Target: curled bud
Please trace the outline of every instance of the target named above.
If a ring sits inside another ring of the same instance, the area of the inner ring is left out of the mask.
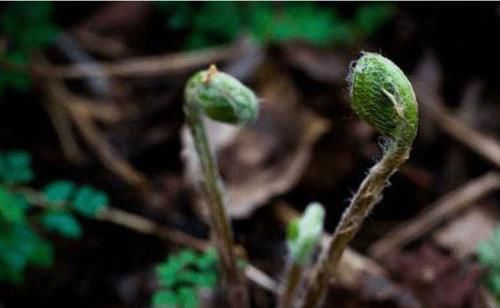
[[[416,135],[418,124],[418,108],[416,98],[410,82],[401,69],[390,60],[376,53],[364,53],[353,65],[350,72],[351,98],[352,107],[359,117],[375,128],[382,134],[403,142],[405,144],[411,144]]]
[[[223,284],[226,287],[230,306],[243,308],[248,307],[248,297],[246,286],[239,272],[236,256],[233,249],[234,243],[234,238],[227,213],[222,182],[217,167],[217,162],[212,152],[203,119],[202,113],[215,120],[232,124],[244,123],[256,119],[258,112],[258,101],[252,91],[230,75],[217,71],[216,67],[212,65],[208,70],[200,71],[190,78],[186,85],[184,94],[185,96],[184,111],[199,161],[203,177],[204,192],[207,198],[207,204],[211,212],[210,221],[216,243],[217,253],[220,260]]]
[[[195,104],[201,108],[206,115],[215,120],[222,122],[233,124],[239,124],[253,121],[257,118],[259,108],[258,101],[252,90],[233,77],[225,73],[218,71],[213,64],[208,70],[201,71],[195,74],[188,82],[185,89],[185,98],[187,102]]]
[[[323,227],[325,212],[321,204],[317,203],[310,203],[307,207],[302,217],[296,219],[289,223],[288,227],[287,238],[291,258],[293,262],[301,264],[307,263],[313,252],[315,247],[321,238]]]
[[[418,108],[414,92],[409,81],[402,71],[391,61],[380,55],[373,53],[365,53],[352,65],[350,74],[352,107],[359,117],[370,124],[382,134],[389,137],[385,145],[382,157],[369,171],[352,198],[349,206],[342,215],[333,235],[323,251],[317,266],[306,288],[302,302],[298,307],[307,308],[320,307],[328,289],[330,278],[334,275],[343,253],[348,244],[354,237],[360,228],[365,218],[369,215],[376,203],[382,199],[382,193],[390,178],[409,157],[418,126]]]

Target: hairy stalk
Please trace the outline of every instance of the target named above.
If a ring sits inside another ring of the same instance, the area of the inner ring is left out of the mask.
[[[372,167],[360,186],[343,215],[333,235],[322,254],[311,279],[304,298],[301,307],[313,308],[320,306],[327,292],[329,279],[334,275],[337,266],[344,250],[360,228],[364,220],[369,214],[377,202],[381,200],[383,190],[392,174],[408,159],[412,144],[416,135],[418,119],[417,103],[409,81],[399,68],[389,60],[377,54],[365,53],[352,68],[351,77],[351,85],[352,107],[360,117],[376,128],[380,132],[389,137],[384,149],[383,158]]]
[[[281,308],[288,308],[293,307],[294,302],[296,293],[301,283],[304,270],[304,265],[297,263],[291,262],[288,266],[286,277],[286,281],[285,285],[281,291],[281,295],[280,295],[278,307]]]
[[[210,147],[203,120],[203,114],[219,121],[236,124],[246,122],[254,119],[258,111],[257,100],[251,91],[234,78],[226,74],[220,72],[213,66],[208,70],[199,72],[192,77],[186,85],[184,110],[187,122],[190,128],[197,153],[200,161],[203,177],[203,188],[209,208],[212,235],[219,257],[224,286],[228,289],[228,298],[232,308],[245,308],[249,306],[247,291],[242,275],[238,269],[236,257],[233,250],[234,238],[228,217],[226,212],[222,181],[219,174],[217,164]]]
[[[369,173],[360,186],[353,198],[350,205],[343,214],[341,220],[327,246],[328,247],[322,254],[307,293],[302,307],[319,307],[325,295],[330,277],[334,274],[337,266],[344,250],[360,228],[364,219],[371,211],[374,206],[381,197],[381,193],[390,177],[397,169],[408,157],[408,151],[403,151],[391,150],[375,165],[371,169]]]

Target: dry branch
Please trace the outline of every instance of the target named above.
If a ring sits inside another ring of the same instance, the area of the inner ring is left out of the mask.
[[[96,219],[105,222],[111,223],[134,231],[139,233],[158,237],[175,244],[188,247],[197,250],[202,251],[211,247],[210,242],[190,235],[178,230],[164,226],[142,216],[125,211],[115,207],[108,206],[97,215]],[[244,272],[247,279],[267,290],[277,294],[278,287],[276,282],[266,274],[251,264],[246,264]],[[43,194],[33,189],[25,187],[15,189],[24,194],[33,205],[40,206],[44,206],[49,203]]]
[[[49,78],[62,78],[69,79],[100,76],[103,72],[107,77],[147,77],[177,73],[186,72],[205,65],[225,60],[237,53],[236,51],[241,48],[238,44],[230,46],[210,48],[189,52],[182,52],[157,56],[130,58],[123,60],[108,63],[102,62],[96,62],[91,65],[98,65],[100,70],[95,70],[90,66],[84,63],[67,66],[45,65],[44,64],[36,65],[34,70],[38,75]]]
[[[451,216],[471,205],[481,198],[494,191],[500,189],[500,174],[496,172],[490,172],[482,176],[471,181],[447,194],[428,207],[429,209],[424,211],[412,221],[403,223],[394,230],[388,233],[382,238],[372,245],[370,249],[370,255],[376,259],[381,259],[389,253],[418,238],[437,226]]]
[[[434,123],[449,135],[474,151],[484,158],[492,163],[498,168],[500,168],[500,143],[494,138],[477,131],[446,110],[445,105],[438,97],[417,84],[415,88],[419,99],[422,112],[430,117]]]
[[[109,207],[98,216],[98,219],[104,221],[112,223],[135,231],[141,233],[156,236],[174,243],[194,249],[203,251],[212,246],[209,241],[202,240],[187,234],[181,231],[163,226],[141,216],[127,212],[117,208]],[[244,271],[245,275],[247,278],[270,292],[277,293],[277,284],[274,280],[254,266],[250,264],[246,264]]]
[[[49,99],[45,101],[44,100],[43,104],[53,125],[54,128],[61,145],[62,150],[64,155],[70,162],[75,163],[79,163],[84,159],[85,155],[81,150],[76,139],[69,114],[56,102],[51,99]]]
[[[46,88],[48,97],[67,113],[68,113],[84,139],[95,153],[97,157],[103,164],[107,168],[112,172],[122,178],[125,182],[142,190],[147,190],[149,187],[149,181],[118,154],[113,147],[109,144],[96,125],[93,120],[91,109],[85,108],[81,99],[77,96],[71,93],[64,85],[62,81],[55,79],[46,81]]]

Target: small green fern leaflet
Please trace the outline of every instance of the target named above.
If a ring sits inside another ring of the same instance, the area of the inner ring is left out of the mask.
[[[200,306],[198,291],[202,289],[212,289],[216,287],[219,278],[217,271],[217,253],[213,250],[208,250],[202,253],[197,253],[189,249],[185,249],[178,253],[170,256],[156,267],[156,273],[160,288],[152,295],[152,306],[158,307],[196,308]]]
[[[0,39],[6,42],[4,50],[0,50],[0,57],[2,66],[0,66],[0,95],[5,88],[12,88],[21,91],[25,91],[30,87],[31,81],[30,76],[23,71],[19,71],[17,68],[26,68],[31,63],[31,56],[34,51],[48,47],[53,41],[60,31],[52,19],[53,5],[49,2],[38,2],[29,2],[9,3],[0,16]]]
[[[491,291],[496,297],[500,302],[500,226],[497,226],[494,231],[490,239],[486,241],[482,242],[478,245],[477,252],[479,262],[488,269],[485,279],[486,279],[486,284]]]
[[[34,179],[34,174],[31,168],[31,157],[28,152],[20,151],[11,151],[9,152],[0,153],[0,180],[2,183],[15,184],[24,184],[29,182]]]
[[[87,185],[79,187],[68,181],[56,181],[49,184],[40,192],[24,185],[29,184],[34,177],[34,173],[31,167],[31,155],[23,151],[11,151],[9,152],[0,152],[0,282],[5,281],[16,284],[23,282],[25,270],[30,266],[42,267],[46,268],[52,265],[54,257],[54,250],[51,242],[44,238],[45,232],[54,232],[65,238],[76,239],[82,236],[82,228],[75,214],[94,219],[108,204],[108,198],[106,194]]]
[[[185,48],[194,49],[229,43],[233,41],[243,33],[248,33],[261,44],[276,43],[293,40],[302,40],[317,46],[348,45],[355,43],[374,33],[393,16],[395,11],[393,5],[380,3],[361,4],[351,18],[343,18],[334,7],[310,2],[284,2],[280,3],[264,2],[239,3],[229,2],[210,2],[194,5],[188,2],[159,2],[155,4],[165,16],[165,24],[170,32],[180,32],[185,39]]]

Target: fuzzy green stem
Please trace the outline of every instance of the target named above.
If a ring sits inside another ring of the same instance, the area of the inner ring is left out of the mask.
[[[382,197],[382,192],[388,180],[408,158],[418,127],[418,106],[411,84],[400,68],[387,58],[375,53],[365,53],[352,65],[349,77],[351,89],[351,106],[360,117],[381,133],[388,137],[388,142],[383,148],[384,152],[381,160],[372,167],[360,186],[343,215],[333,235],[321,256],[305,295],[301,307],[312,308],[320,306],[327,292],[329,279],[334,273],[344,250],[360,228],[364,220],[369,214],[375,205]]]
[[[213,237],[220,260],[221,271],[223,276],[223,282],[228,291],[228,297],[231,307],[236,308],[244,308],[248,307],[248,297],[246,287],[237,266],[236,259],[233,249],[234,240],[232,231],[226,211],[224,202],[222,181],[219,174],[216,161],[210,149],[209,143],[202,117],[200,109],[196,103],[187,98],[184,108],[188,124],[190,128],[203,173],[203,188],[207,198],[208,203]]]
[[[301,307],[308,308],[319,307],[323,300],[328,289],[329,280],[334,273],[344,250],[360,228],[364,220],[372,210],[374,206],[381,198],[382,191],[391,175],[397,171],[398,167],[406,161],[409,156],[410,147],[406,146],[400,146],[396,141],[394,144],[390,144],[380,161],[373,166],[355,194],[349,206],[344,213],[335,231],[326,248],[323,252],[318,263]]]
[[[295,301],[296,294],[302,280],[304,269],[304,265],[293,261],[288,265],[288,269],[286,273],[285,285],[284,285],[282,291],[281,289],[278,307],[281,308],[292,308]]]

